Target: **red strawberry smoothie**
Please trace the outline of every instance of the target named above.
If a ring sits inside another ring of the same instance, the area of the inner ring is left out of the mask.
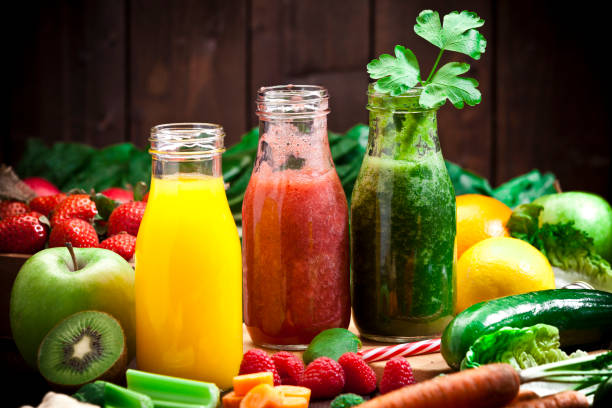
[[[348,327],[350,316],[348,217],[346,197],[334,168],[306,168],[254,172],[246,192],[243,205],[243,250],[244,316],[247,327],[254,342],[260,345],[307,345],[319,331],[335,327]]]

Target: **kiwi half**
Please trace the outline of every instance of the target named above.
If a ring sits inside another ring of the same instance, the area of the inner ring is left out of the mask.
[[[109,314],[96,311],[87,311],[74,314],[61,321],[45,336],[38,350],[38,367],[40,372],[47,381],[56,385],[71,388],[96,380],[107,380],[111,381],[119,379],[124,375],[127,364],[127,353],[124,333],[119,322]]]

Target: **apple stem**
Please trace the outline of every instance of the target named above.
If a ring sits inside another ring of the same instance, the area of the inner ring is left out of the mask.
[[[70,242],[66,242],[65,245],[67,248],[71,256],[73,262],[74,270],[74,271],[78,270],[78,266],[76,258],[72,244]]]
[[[555,179],[554,183],[554,187],[557,193],[562,193],[562,189],[560,183],[558,179]]]

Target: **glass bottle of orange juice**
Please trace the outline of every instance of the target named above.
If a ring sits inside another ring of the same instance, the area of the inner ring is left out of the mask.
[[[236,226],[228,205],[221,170],[221,158],[224,133],[222,127],[212,124],[184,123],[160,125],[152,128],[150,141],[153,166],[151,185],[147,207],[138,233],[135,257],[135,298],[136,306],[137,362],[139,369],[162,374],[217,383],[222,390],[231,387],[232,379],[238,372],[242,354],[242,275],[240,242]]]

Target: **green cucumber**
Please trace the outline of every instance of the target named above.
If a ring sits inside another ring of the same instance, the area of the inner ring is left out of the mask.
[[[562,346],[585,344],[603,340],[611,341],[612,331],[612,293],[602,291],[582,289],[553,289],[510,296],[478,303],[461,312],[449,324],[442,335],[441,352],[448,365],[457,370],[469,347],[481,336],[505,327],[522,328],[541,323],[552,325],[559,329]]]

